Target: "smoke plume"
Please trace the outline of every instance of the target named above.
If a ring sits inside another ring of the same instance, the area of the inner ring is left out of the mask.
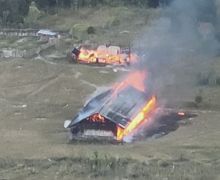
[[[202,64],[213,57],[217,55],[219,49],[218,32],[220,21],[218,17],[220,14],[220,0],[173,0],[168,7],[162,7],[160,11],[160,17],[155,20],[152,20],[137,39],[134,44],[134,48],[143,56],[142,60],[138,68],[147,68],[149,72],[151,82],[148,84],[156,84],[153,88],[162,89],[164,85],[172,84],[177,81],[176,76],[181,74],[188,73],[189,68],[192,72],[192,67],[189,63]]]

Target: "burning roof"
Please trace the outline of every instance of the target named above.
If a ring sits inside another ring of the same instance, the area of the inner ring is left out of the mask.
[[[134,63],[138,61],[138,57],[136,54],[129,52],[131,51],[130,48],[124,49],[121,48],[117,46],[111,46],[107,47],[106,45],[100,45],[96,50],[90,49],[84,47],[74,48],[72,51],[72,58],[73,62],[88,64],[97,64],[108,65],[106,64],[113,65],[129,65],[130,63]]]
[[[90,100],[66,127],[71,129],[73,134],[82,136],[86,132],[97,129],[97,127],[99,131],[105,129],[105,131],[112,132],[112,138],[119,141],[123,141],[123,138],[135,132],[140,125],[148,119],[148,117],[153,111],[156,107],[156,100],[155,96],[150,93],[145,91],[144,86],[144,82],[141,81],[145,79],[145,74],[141,72],[135,72],[128,76],[125,80],[118,84],[117,84],[110,89],[102,93]],[[109,127],[106,125],[109,124]]]
[[[121,127],[124,128],[145,104],[145,102],[148,102],[151,96],[144,93],[130,86],[121,91],[117,94],[117,98],[113,99],[112,100],[112,95],[113,91],[111,90],[106,91],[100,94],[94,98],[90,101],[84,107],[77,115],[73,120],[69,127],[70,127],[94,114],[98,113],[102,116],[115,123]]]
[[[92,98],[71,121],[67,121],[63,124],[65,128],[69,128],[73,139],[96,139],[113,140],[119,142],[124,142],[130,137],[134,138],[138,133],[141,137],[143,133],[146,136],[152,136],[155,134],[164,135],[177,128],[178,128],[178,121],[187,118],[195,117],[195,114],[183,112],[173,111],[157,108],[157,100],[154,94],[147,89],[145,84],[146,82],[146,73],[143,71],[137,71],[132,73],[131,73],[121,82],[116,84],[107,90]],[[147,132],[142,133],[143,128]],[[153,119],[153,122],[148,120]]]

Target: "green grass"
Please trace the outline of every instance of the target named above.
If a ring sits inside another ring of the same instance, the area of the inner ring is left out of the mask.
[[[219,164],[216,164],[211,167],[199,162],[195,162],[182,156],[176,159],[165,160],[159,159],[154,159],[146,161],[140,161],[128,158],[119,158],[111,157],[107,155],[102,155],[97,152],[93,152],[95,153],[89,157],[65,158],[56,158],[37,160],[17,160],[16,162],[9,159],[0,159],[0,173],[2,174],[2,178],[10,177],[11,178],[32,178],[37,177],[47,179],[48,176],[51,179],[55,178],[62,179],[87,179],[88,177],[91,179],[143,179],[157,180],[161,179],[180,180],[197,180],[216,179],[218,175],[219,171]]]
[[[58,45],[49,53],[54,54],[58,51],[62,54],[67,54],[72,48],[78,44],[82,44],[87,42],[96,46],[102,44],[109,44],[118,45],[124,47],[128,47],[133,40],[141,30],[142,28],[146,27],[146,25],[149,21],[157,16],[159,11],[158,10],[148,9],[133,7],[126,7],[121,6],[117,7],[110,7],[88,8],[83,8],[77,11],[69,9],[60,9],[58,14],[51,15],[45,13],[36,23],[37,26],[44,29],[47,28],[54,30],[64,31],[69,32],[71,36],[63,38]],[[30,50],[38,48],[42,43],[35,38],[26,38],[22,41],[18,38],[11,37],[13,38],[1,38],[0,48],[9,48],[21,50]],[[89,28],[94,29],[94,33],[90,34],[88,32]]]
[[[158,10],[147,9],[134,7],[102,7],[100,8],[83,8],[77,11],[72,10],[68,9],[61,9],[58,14],[54,15],[46,15],[40,19],[37,23],[42,28],[48,27],[52,29],[60,30],[70,32],[73,34],[73,40],[77,41],[84,40],[89,40],[93,42],[100,43],[109,43],[110,40],[114,44],[123,45],[128,46],[130,40],[139,32],[141,28],[145,27],[149,20],[157,16]],[[88,35],[86,31],[90,26],[95,28],[95,34]],[[126,31],[130,32],[129,35],[125,35],[120,33],[120,32]]]
[[[0,40],[0,48],[4,48],[9,49],[7,48],[22,50],[26,50],[35,49],[39,47],[39,46],[43,44],[43,42],[41,42],[37,39],[39,38],[33,37],[27,37],[23,38],[15,37],[1,37]]]

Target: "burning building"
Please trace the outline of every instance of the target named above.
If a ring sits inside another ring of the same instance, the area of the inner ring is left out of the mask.
[[[70,130],[72,140],[89,140],[93,139],[98,140],[105,140],[117,142],[125,142],[130,141],[139,136],[140,138],[152,136],[156,134],[164,135],[178,128],[179,126],[178,121],[194,117],[197,115],[191,113],[180,111],[164,109],[159,108],[156,96],[148,89],[146,89],[146,75],[145,71],[137,71],[132,73],[131,73],[121,82],[116,84],[107,90],[92,98],[71,121],[67,120],[64,124],[64,127]]]
[[[182,61],[191,55],[192,57],[198,54],[202,54],[204,59],[216,53],[219,48],[219,43],[214,36],[207,36],[204,46],[201,46],[201,37],[198,32],[198,23],[208,21],[210,16],[204,17],[200,15],[204,13],[203,8],[208,6],[209,1],[195,0],[191,1],[173,0],[170,5],[162,10],[162,16],[154,21],[151,26],[147,26],[145,34],[141,34],[133,48],[140,50],[139,54],[143,54],[145,58],[139,63],[137,68],[148,69],[153,77],[151,81],[161,87],[168,81],[175,81],[174,73],[180,73],[177,71],[182,69]],[[120,141],[125,141],[127,137],[132,136],[144,126],[157,112],[157,107],[158,103],[155,94],[146,88],[146,71],[137,71],[132,73],[120,83],[117,84],[108,90],[91,99],[73,119],[65,123],[65,127],[70,129],[72,136],[78,138],[88,138],[93,137],[108,138]],[[80,62],[91,64],[92,63],[115,64],[126,64],[128,60],[117,58],[112,58],[104,46],[94,51],[87,50],[82,48],[73,50],[72,55]],[[162,131],[166,133],[177,127],[176,122],[181,119],[193,117],[193,114],[175,111],[167,114],[162,111],[157,121],[160,124],[153,130],[147,132],[151,135]],[[203,30],[205,34],[212,34],[207,25],[203,24],[199,29]],[[153,118],[155,123],[155,118]]]
[[[90,100],[82,109],[73,119],[72,121],[66,121],[64,125],[67,128],[69,128],[73,137],[77,139],[84,138],[101,138],[114,140],[119,141],[124,141],[124,138],[128,136],[133,135],[141,125],[147,121],[156,108],[156,97],[152,94],[146,90],[144,82],[147,75],[143,72],[134,72],[129,75],[125,80],[117,84],[108,90],[103,92]]]
[[[130,52],[130,48],[123,49],[117,46],[111,46],[107,47],[106,45],[101,45],[95,50],[88,49],[84,47],[75,48],[72,50],[71,57],[72,62],[86,64],[90,64],[109,65],[128,65],[137,62],[138,58],[139,57],[135,54]]]

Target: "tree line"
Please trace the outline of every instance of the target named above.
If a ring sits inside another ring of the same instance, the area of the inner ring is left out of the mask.
[[[0,0],[0,24],[1,26],[5,26],[8,24],[14,24],[23,23],[24,18],[27,14],[29,10],[29,8],[30,0]]]
[[[24,18],[28,15],[29,9],[30,6],[32,2],[35,2],[37,7],[38,8],[47,12],[54,10],[58,10],[60,8],[70,8],[79,9],[82,7],[93,7],[105,5],[109,6],[126,5],[136,6],[147,7],[157,7],[161,3],[165,4],[173,0],[0,0],[0,27],[14,26],[18,27],[18,25],[20,25],[24,24]]]
[[[94,7],[100,5],[118,5],[116,4],[125,5],[132,5],[149,6],[156,7],[158,6],[160,1],[163,2],[167,1],[167,2],[171,0],[35,0],[35,1],[39,6],[43,8],[59,6],[60,7],[69,7],[77,5],[80,7],[88,6],[92,6]]]

